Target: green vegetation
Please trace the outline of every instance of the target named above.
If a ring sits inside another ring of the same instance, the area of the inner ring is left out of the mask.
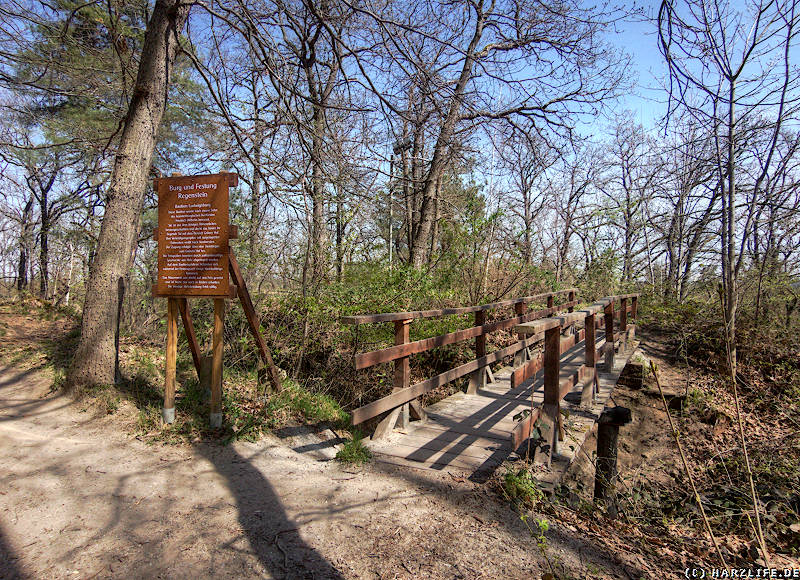
[[[352,439],[346,443],[336,454],[336,459],[346,464],[359,465],[369,462],[372,457],[372,452],[362,443],[363,435],[359,430],[355,430]]]
[[[536,480],[530,470],[525,466],[517,468],[508,467],[502,478],[503,484],[502,490],[506,498],[514,504],[520,504],[526,508],[533,509],[539,506],[544,500],[544,495]]]
[[[349,415],[343,411],[337,402],[325,394],[308,392],[293,381],[285,380],[282,391],[267,398],[264,410],[266,418],[266,427],[273,428],[284,425],[292,419],[315,423],[327,423],[339,428],[345,428],[349,423]]]

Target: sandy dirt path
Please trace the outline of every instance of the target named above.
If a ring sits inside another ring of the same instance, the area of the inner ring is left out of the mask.
[[[148,445],[121,431],[113,416],[96,417],[62,395],[48,393],[50,382],[41,372],[0,369],[0,577],[48,578],[195,578],[218,577],[336,578],[540,578],[547,566],[518,516],[484,487],[453,475],[373,464],[360,471],[301,455],[271,437],[254,444],[176,446]],[[594,577],[630,577],[589,541],[577,539],[575,533],[553,524],[548,535],[548,553],[578,577],[584,577],[588,565]]]

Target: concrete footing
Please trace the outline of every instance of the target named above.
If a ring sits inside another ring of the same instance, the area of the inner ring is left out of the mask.
[[[209,418],[210,426],[213,428],[217,428],[221,427],[222,421],[222,413],[211,413]]]

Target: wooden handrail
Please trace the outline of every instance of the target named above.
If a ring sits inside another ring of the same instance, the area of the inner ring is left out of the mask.
[[[357,325],[367,323],[373,323],[446,316],[463,314],[528,303],[564,294],[576,293],[578,289],[572,288],[570,289],[513,299],[481,305],[468,307],[448,308],[436,310],[400,312],[349,316],[345,316],[340,319],[343,324]]]
[[[567,308],[571,305],[577,305],[576,301],[553,307],[531,312],[518,317],[502,320],[450,333],[365,353],[361,353],[355,357],[355,366],[357,370],[367,368],[376,364],[388,362],[413,354],[424,352],[440,346],[462,342],[474,337],[483,336],[495,331],[510,328],[517,324],[551,315]]]
[[[511,437],[512,448],[516,449],[530,436],[537,421],[542,421],[542,430],[546,432],[546,452],[537,452],[536,461],[542,460],[549,464],[556,447],[558,439],[556,432],[560,430],[560,401],[578,382],[584,382],[582,400],[593,394],[596,370],[595,327],[605,326],[606,341],[612,349],[618,335],[614,331],[614,317],[619,316],[620,330],[625,331],[628,311],[635,319],[638,294],[604,297],[595,303],[576,312],[517,325],[514,330],[521,335],[534,335],[540,338],[544,332],[545,348],[543,353],[512,373],[512,387],[534,375],[540,370],[544,370],[544,402],[513,429]],[[581,365],[575,373],[565,379],[560,379],[560,355],[583,339],[587,340],[585,351],[585,364]],[[559,339],[561,330],[576,323],[584,319],[584,329],[566,338]],[[621,306],[619,310],[615,309],[617,302]],[[610,359],[613,365],[613,349]],[[602,311],[603,317],[597,317]]]
[[[422,381],[400,391],[397,391],[353,411],[352,416],[352,424],[356,425],[410,401],[422,395],[439,386],[444,385],[479,369],[480,368],[509,356],[537,342],[537,337],[517,342],[508,347],[499,350],[454,368],[429,379]]]
[[[569,336],[557,339],[561,331],[582,321],[592,321],[592,331],[589,335],[594,338],[594,327],[606,327],[606,335],[614,338],[613,319],[621,312],[616,307],[617,303],[624,304],[626,315],[629,311],[635,319],[638,294],[606,297],[575,312],[575,289],[567,290],[472,307],[412,312],[379,314],[347,317],[342,318],[343,323],[356,324],[375,322],[403,321],[406,325],[416,318],[473,313],[481,313],[475,317],[475,327],[412,342],[402,341],[389,348],[360,354],[355,357],[355,365],[358,370],[378,364],[398,360],[407,365],[409,355],[476,338],[476,359],[413,385],[400,388],[397,383],[392,393],[352,411],[352,424],[359,424],[389,411],[393,411],[435,388],[472,373],[483,373],[488,365],[521,351],[549,337],[543,353],[518,369],[519,379],[527,379],[549,363],[550,369],[545,371],[548,376],[548,405],[558,405],[559,400],[580,381],[594,378],[595,353],[593,344],[591,354],[587,345],[586,363],[573,376],[563,380],[558,379],[558,361],[563,353],[585,338],[587,333],[585,328]],[[485,355],[485,336],[491,332],[513,327],[518,334],[530,336],[512,345]],[[514,305],[516,316],[486,324],[483,314],[488,309]],[[533,423],[544,415],[537,411],[515,428],[512,438],[516,443],[530,435]],[[548,308],[527,313],[526,303],[539,299],[547,299]],[[571,300],[559,305],[554,305],[554,297],[566,294]],[[548,352],[548,343],[551,351],[556,347],[557,353]],[[552,408],[546,414],[552,418]]]
[[[354,425],[372,418],[386,411],[393,410],[392,414],[382,420],[376,431],[376,436],[383,436],[388,430],[386,425],[398,422],[397,406],[412,403],[421,409],[415,399],[435,387],[452,381],[471,373],[470,387],[473,391],[483,384],[488,364],[517,353],[537,340],[522,341],[494,353],[486,354],[486,336],[491,332],[507,329],[521,323],[572,310],[577,305],[575,288],[562,291],[547,293],[472,307],[429,311],[379,314],[342,318],[344,323],[359,324],[369,322],[392,322],[407,325],[416,318],[460,314],[475,312],[475,325],[470,328],[409,343],[407,335],[403,341],[395,340],[395,346],[355,355],[355,369],[363,369],[377,364],[394,361],[396,373],[399,364],[407,366],[409,355],[427,351],[437,347],[461,342],[475,338],[475,360],[409,387],[406,381],[404,388],[396,380],[392,393],[386,397],[355,410],[352,419]],[[488,309],[514,305],[515,316],[487,324],[485,314]],[[535,300],[546,301],[548,308],[528,312],[527,304]],[[570,300],[555,306],[555,296],[565,296]],[[399,422],[403,422],[406,414],[405,407]]]

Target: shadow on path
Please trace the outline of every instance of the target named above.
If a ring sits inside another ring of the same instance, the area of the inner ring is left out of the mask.
[[[11,580],[25,578],[17,565],[18,557],[9,545],[1,528],[0,529],[0,578]]]
[[[298,524],[289,519],[273,487],[261,472],[231,446],[223,447],[206,444],[197,447],[198,453],[205,457],[226,480],[227,485],[237,503],[238,520],[251,545],[254,554],[272,576],[283,578],[343,579],[342,574],[329,562],[304,541],[298,531]]]

